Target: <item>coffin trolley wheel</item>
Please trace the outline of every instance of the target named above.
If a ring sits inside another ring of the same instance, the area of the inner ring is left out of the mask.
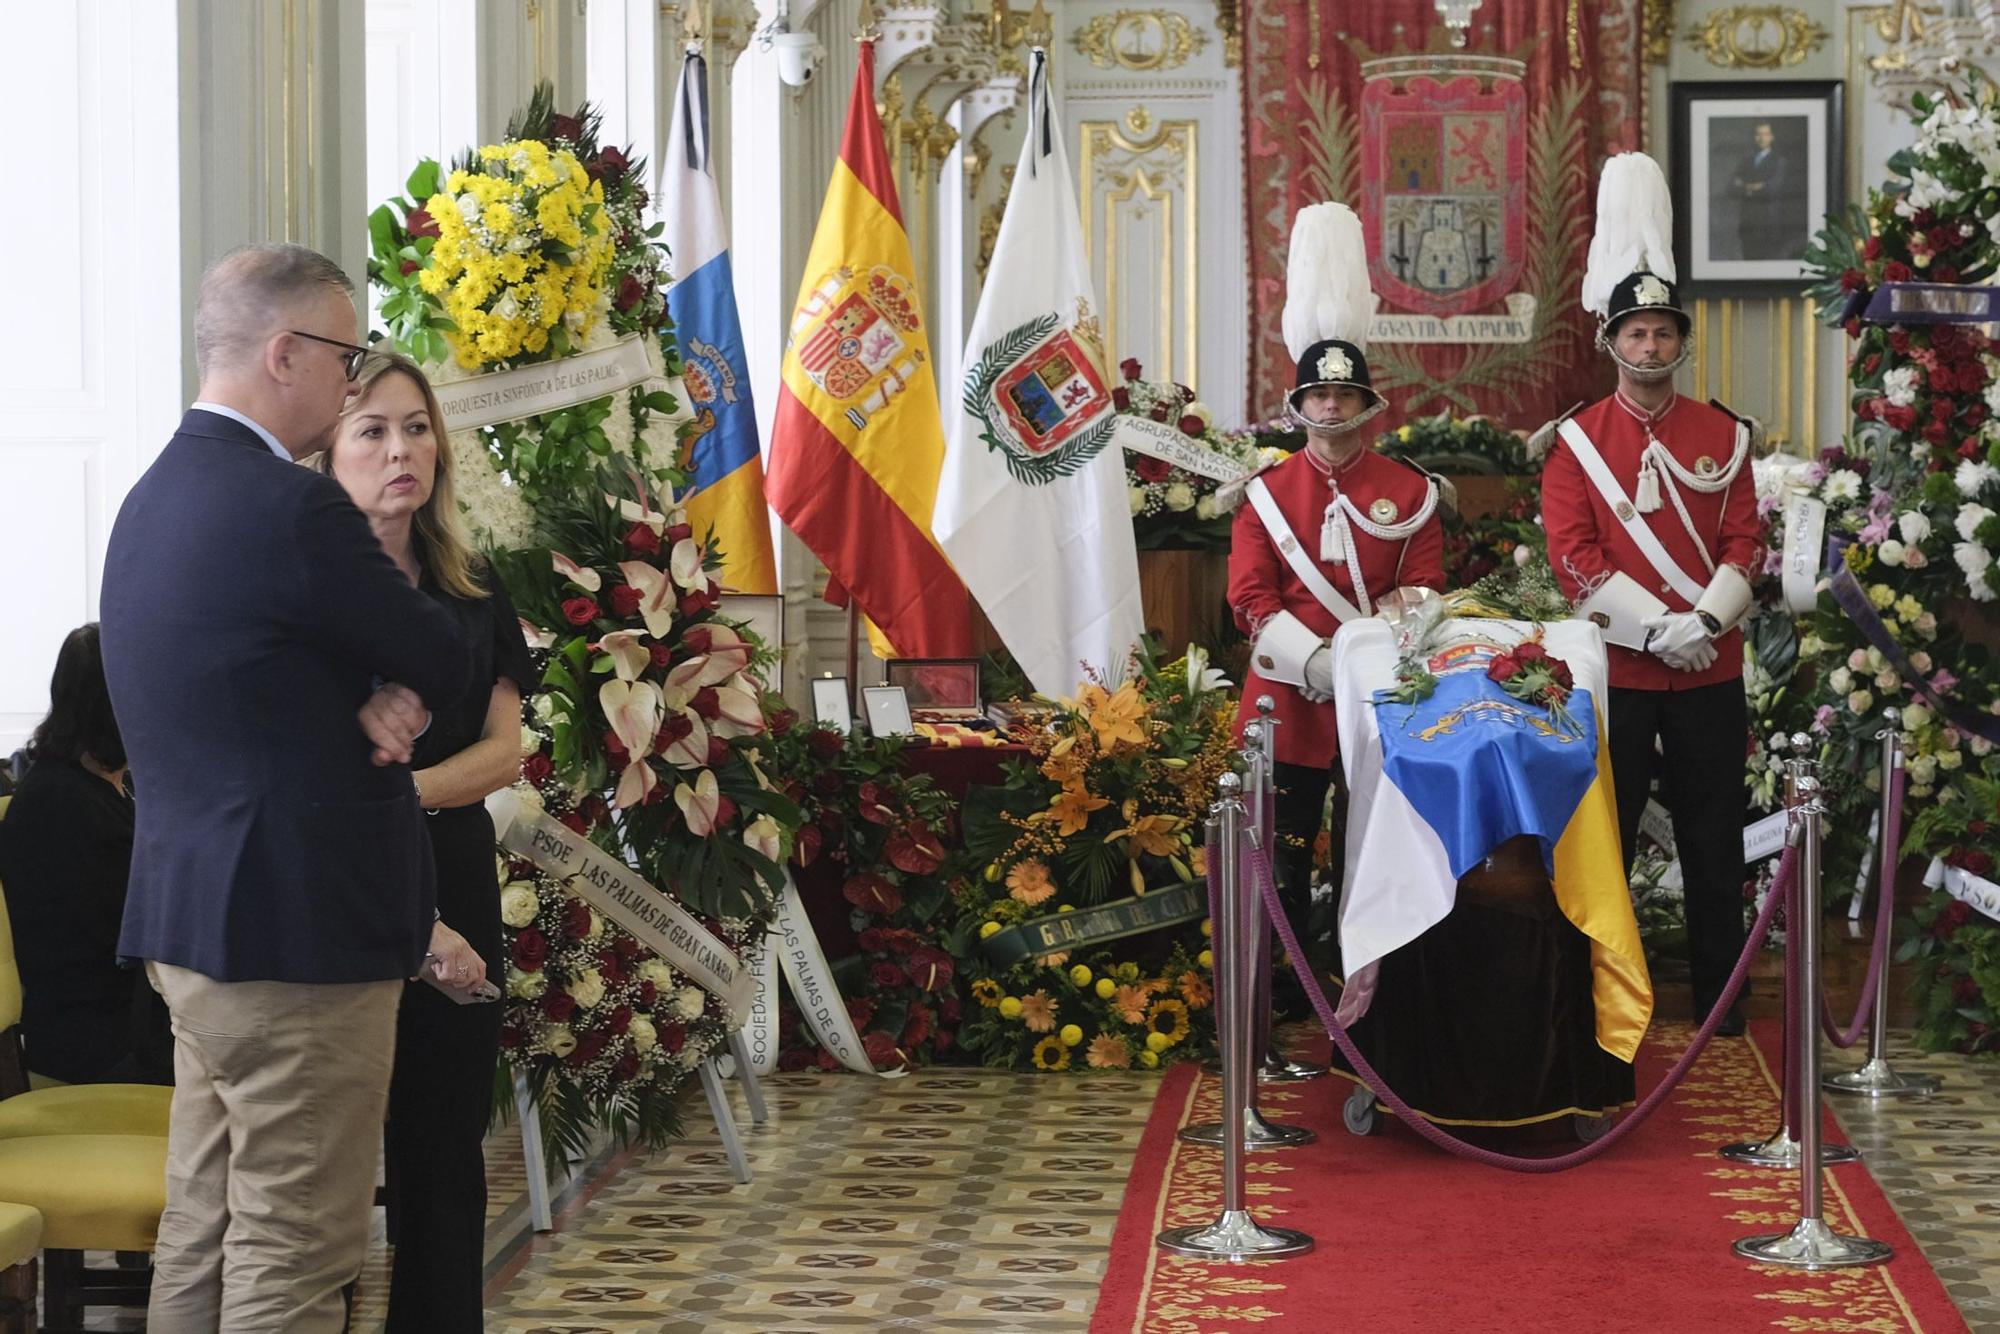
[[[1589,1144],[1603,1137],[1611,1128],[1615,1122],[1614,1114],[1607,1112],[1596,1116],[1580,1113],[1573,1114],[1571,1119],[1573,1132],[1577,1140],[1584,1144]]]
[[[1375,1132],[1379,1122],[1374,1092],[1366,1084],[1356,1084],[1343,1103],[1342,1118],[1345,1127],[1355,1136],[1368,1136]]]

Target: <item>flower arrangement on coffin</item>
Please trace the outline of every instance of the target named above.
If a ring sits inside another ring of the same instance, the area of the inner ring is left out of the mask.
[[[1128,450],[1125,455],[1128,489],[1138,548],[1143,550],[1178,549],[1228,551],[1232,518],[1219,512],[1215,494],[1219,481],[1176,467],[1167,461]],[[1166,381],[1145,380],[1140,362],[1129,358],[1120,363],[1123,382],[1113,390],[1114,404],[1120,412],[1172,425],[1210,451],[1236,462],[1245,473],[1265,462],[1278,462],[1288,451],[1261,448],[1248,432],[1223,432],[1215,428],[1212,411],[1188,387]]]
[[[964,962],[976,1008],[969,1010],[959,1042],[990,1065],[1044,1069],[1152,1067],[1164,1060],[1204,1055],[1213,1045],[1208,952],[1193,927],[1205,911],[1200,840],[1217,779],[1234,765],[1232,701],[1199,648],[1168,664],[1156,660],[1150,644],[1141,646],[1127,680],[1114,689],[1088,681],[1074,700],[1060,701],[1047,728],[1017,730],[1031,756],[1008,765],[1001,786],[968,792],[962,818],[967,858],[982,870],[953,882],[958,913],[953,952]],[[1178,886],[1195,907],[1175,925],[999,964],[980,946],[1007,931],[1130,896],[1135,903]]]
[[[792,851],[793,863],[802,868],[823,862],[836,863],[861,952],[835,964],[833,970],[868,1058],[878,1069],[915,1068],[953,1051],[963,1003],[956,981],[957,964],[943,946],[942,929],[949,921],[947,887],[942,871],[955,830],[956,802],[928,776],[908,774],[903,760],[906,742],[788,726],[776,739],[771,764],[803,816]],[[809,1027],[792,1016],[785,1022],[780,1069],[838,1068],[838,1062],[818,1045]]]
[[[625,335],[640,334],[660,380],[538,416],[453,435],[466,516],[484,543],[501,548],[525,546],[537,497],[582,489],[599,463],[615,457],[652,474],[675,460],[678,404],[659,381],[677,371],[678,355],[665,305],[666,263],[658,225],[645,225],[644,162],[598,140],[599,116],[586,105],[572,115],[556,114],[546,83],[509,125],[505,141],[466,152],[448,171],[427,159],[409,176],[406,192],[371,213],[369,277],[381,296],[379,311],[397,348],[422,363],[437,383],[610,346]]]
[[[1418,417],[1379,437],[1375,448],[1391,457],[1415,462],[1431,471],[1511,476],[1537,476],[1547,445],[1531,446],[1524,434],[1511,431],[1489,416],[1457,417],[1445,411],[1432,417]]]
[[[1977,1052],[2000,1044],[2000,924],[1940,888],[1914,910],[1916,931],[1900,946],[1897,958],[1921,960],[1914,973],[1918,1041],[1926,1049]],[[1947,790],[1917,821],[1910,838],[1936,850],[1945,863],[1989,880],[1995,876],[1994,833],[2000,830],[2000,781],[1968,777]]]

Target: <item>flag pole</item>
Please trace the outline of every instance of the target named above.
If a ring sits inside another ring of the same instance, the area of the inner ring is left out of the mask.
[[[848,597],[846,624],[846,673],[851,707],[854,700],[858,698],[859,685],[858,678],[858,640],[860,615],[857,602],[850,590]]]

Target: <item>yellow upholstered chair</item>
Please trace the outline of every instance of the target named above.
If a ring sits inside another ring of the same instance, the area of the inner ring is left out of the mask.
[[[83,1262],[87,1249],[143,1253],[152,1249],[165,1198],[166,1134],[171,1088],[133,1084],[58,1086],[29,1091],[19,1030],[22,991],[4,899],[0,897],[0,1262],[14,1255],[12,1239],[26,1239],[29,1229],[10,1221],[34,1217],[32,1244],[41,1247],[47,1328],[81,1330],[86,1306],[145,1306],[151,1269],[88,1269]],[[0,797],[0,819],[10,799]]]
[[[31,1206],[0,1202],[0,1327],[12,1334],[31,1334],[36,1328],[37,1277],[36,1258],[40,1250],[43,1228],[40,1213]]]
[[[136,1134],[165,1136],[172,1088],[145,1084],[54,1085],[30,1089],[19,1028],[24,998],[4,896],[0,896],[0,1139],[39,1134]],[[11,797],[0,797],[0,819],[4,819]]]

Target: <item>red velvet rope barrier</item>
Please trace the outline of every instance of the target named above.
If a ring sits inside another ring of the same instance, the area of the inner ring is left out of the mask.
[[[1867,970],[1850,1027],[1838,1027],[1824,993],[1819,997],[1819,1020],[1826,1039],[1840,1049],[1852,1048],[1864,1035],[1874,1008],[1879,971],[1888,966],[1888,948],[1893,932],[1895,870],[1900,861],[1905,771],[1900,765],[1891,770],[1888,810],[1881,832],[1876,921]]]
[[[1752,927],[1745,946],[1722,993],[1685,1052],[1652,1092],[1597,1141],[1565,1154],[1543,1158],[1506,1155],[1459,1140],[1415,1112],[1385,1082],[1353,1044],[1344,1026],[1340,1024],[1314,970],[1301,966],[1295,970],[1320,1021],[1356,1073],[1386,1106],[1425,1139],[1450,1153],[1492,1167],[1526,1173],[1552,1173],[1578,1166],[1605,1153],[1647,1118],[1685,1078],[1739,994],[1756,951],[1761,948],[1781,900],[1791,893],[1796,871],[1798,844],[1790,843],[1784,852],[1773,888]],[[1245,839],[1248,859],[1272,923],[1290,958],[1300,962],[1306,959],[1277,894],[1267,853]]]

